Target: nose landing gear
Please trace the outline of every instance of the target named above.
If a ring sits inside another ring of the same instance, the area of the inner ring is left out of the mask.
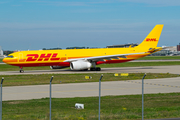
[[[23,67],[20,67],[20,73],[24,73]]]

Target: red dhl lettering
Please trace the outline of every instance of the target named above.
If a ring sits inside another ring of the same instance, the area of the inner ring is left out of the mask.
[[[51,56],[51,54],[46,54],[48,55],[44,54],[41,54],[40,59],[39,57],[38,61],[42,61],[44,58],[44,61],[48,61]]]
[[[55,53],[51,56],[53,57],[49,60],[59,60],[61,58],[56,58],[58,54],[59,53]]]
[[[147,42],[152,41],[159,41],[155,39],[157,38],[146,38],[146,41],[149,41]]]
[[[27,58],[28,57],[26,61],[36,61],[39,56],[38,54],[27,54]]]
[[[48,61],[50,58],[51,61],[56,60],[60,60],[60,58],[57,58],[58,53],[55,53],[51,54],[53,53],[49,53],[47,54],[40,54],[42,55],[34,54],[29,54],[25,55],[29,58],[26,59],[27,63],[29,61]],[[40,56],[40,57],[39,58],[39,56]]]

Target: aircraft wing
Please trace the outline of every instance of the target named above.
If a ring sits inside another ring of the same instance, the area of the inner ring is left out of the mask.
[[[103,56],[89,57],[84,58],[70,59],[63,61],[66,62],[71,62],[80,60],[93,61],[93,62],[100,61],[110,60],[115,59],[126,58],[126,56],[131,55],[139,54],[143,54],[146,52],[142,52],[140,53],[135,53],[121,54],[111,55]]]

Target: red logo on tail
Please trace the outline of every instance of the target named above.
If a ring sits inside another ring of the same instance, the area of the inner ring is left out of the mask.
[[[146,38],[146,40],[147,42],[152,41],[159,41],[155,39],[157,38]]]

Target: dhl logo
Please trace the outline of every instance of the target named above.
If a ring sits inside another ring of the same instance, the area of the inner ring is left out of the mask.
[[[146,41],[149,41],[147,42],[152,41],[159,41],[155,39],[157,38],[146,38]]]
[[[50,61],[59,60],[61,59],[57,57],[58,53],[55,53],[51,54],[53,53],[49,53],[47,54],[39,54],[41,55],[37,54],[27,54],[26,57],[27,57],[26,61],[45,61],[52,60]],[[62,56],[61,60],[65,60],[67,58],[63,57]]]

